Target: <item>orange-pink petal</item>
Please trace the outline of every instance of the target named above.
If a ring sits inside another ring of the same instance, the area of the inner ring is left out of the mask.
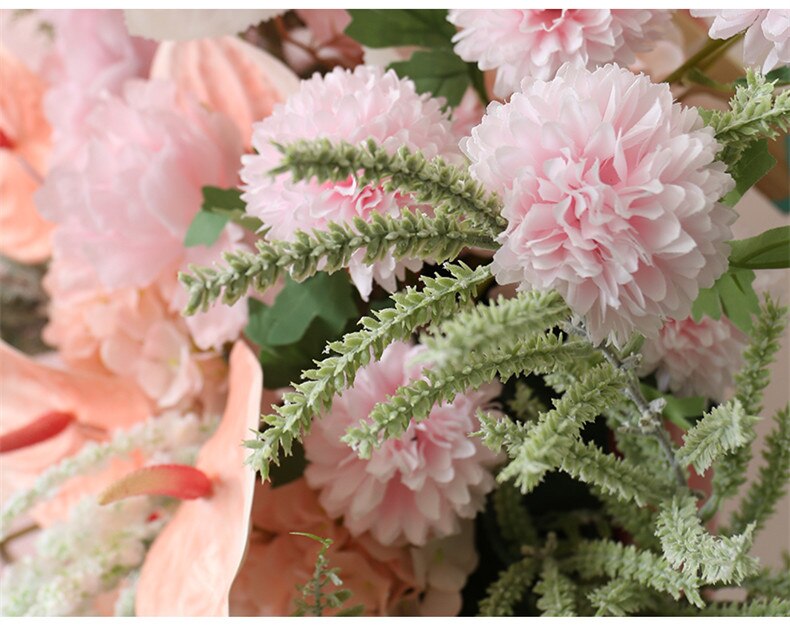
[[[214,490],[211,498],[188,501],[181,504],[171,520],[153,544],[142,566],[136,593],[136,614],[140,616],[228,616],[230,588],[237,573],[246,548],[256,473],[243,464],[248,451],[241,444],[258,427],[262,389],[262,374],[257,358],[245,344],[238,342],[230,355],[230,388],[225,413],[218,429],[200,451],[195,465],[212,480]]]
[[[6,453],[20,449],[43,442],[57,435],[75,421],[74,414],[60,411],[49,411],[25,425],[7,432],[0,434],[0,453]]]

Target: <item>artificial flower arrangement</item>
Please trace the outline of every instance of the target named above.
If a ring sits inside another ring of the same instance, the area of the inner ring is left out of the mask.
[[[765,285],[790,266],[790,226],[775,228],[746,239],[733,236],[744,194],[774,168],[776,148],[790,121],[790,11],[548,10],[4,11],[0,116],[4,316],[2,356],[2,574],[0,604],[3,615],[790,615],[790,571],[770,571],[749,550],[786,489],[790,472],[789,407],[764,415],[763,396],[788,312]],[[743,486],[759,419],[772,420],[762,467],[731,515],[722,508]],[[746,70],[722,77],[722,61],[739,47]],[[743,588],[740,601],[722,601],[717,589]],[[694,94],[709,97],[711,108],[691,106]]]

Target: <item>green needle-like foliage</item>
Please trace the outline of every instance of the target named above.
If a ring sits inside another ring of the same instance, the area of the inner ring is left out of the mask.
[[[761,598],[741,603],[732,603],[712,604],[704,608],[695,614],[696,616],[719,617],[725,616],[740,617],[786,617],[790,616],[790,600],[778,598]]]
[[[514,397],[506,403],[507,405],[512,414],[513,414],[522,421],[528,422],[537,420],[540,414],[546,410],[545,404],[537,397],[532,389],[526,384],[520,381],[516,382]]]
[[[408,339],[418,326],[447,317],[469,301],[490,275],[488,267],[480,267],[473,270],[462,263],[444,266],[451,275],[433,278],[421,277],[425,287],[422,291],[410,288],[392,296],[395,306],[375,311],[372,316],[360,319],[362,330],[346,334],[342,340],[331,343],[328,348],[334,354],[317,363],[317,368],[303,372],[304,381],[294,386],[294,390],[284,395],[282,405],[275,408],[277,413],[263,417],[266,428],[253,440],[244,443],[253,450],[247,462],[262,474],[263,480],[268,479],[270,462],[279,463],[280,448],[289,456],[294,439],[299,440],[309,429],[313,418],[330,407],[336,394],[352,385],[357,371],[381,355],[386,347],[393,342]]]
[[[479,603],[479,616],[512,616],[515,611],[515,606],[523,599],[533,582],[537,573],[539,564],[532,557],[527,557],[509,566],[510,567],[501,572],[497,580],[488,587],[486,597]]]
[[[538,596],[537,606],[542,612],[542,616],[576,616],[575,596],[576,592],[575,586],[571,580],[560,572],[556,562],[551,558],[547,558],[544,562],[540,575],[540,579],[533,589]]]
[[[420,258],[439,262],[455,258],[464,247],[473,246],[495,249],[496,245],[492,239],[469,222],[452,219],[445,215],[433,217],[406,209],[397,217],[373,213],[367,221],[357,217],[351,224],[330,222],[324,230],[313,230],[311,234],[301,231],[296,232],[292,241],[260,241],[256,243],[257,252],[236,251],[224,254],[226,265],[217,267],[191,267],[192,274],[180,274],[179,279],[189,292],[189,301],[184,313],[190,315],[200,310],[204,311],[221,297],[224,304],[231,305],[247,294],[251,287],[261,293],[286,274],[299,282],[321,271],[332,273],[347,266],[352,255],[359,250],[365,250],[364,262],[371,263],[391,255],[397,258]]]
[[[614,579],[590,592],[588,598],[596,611],[596,616],[625,616],[639,612],[655,603],[653,594],[638,583],[628,580]]]
[[[464,218],[488,230],[489,234],[496,235],[508,224],[502,216],[500,200],[494,195],[487,192],[466,170],[449,165],[440,157],[428,160],[420,152],[414,153],[404,146],[392,155],[372,140],[357,146],[344,142],[334,144],[324,138],[312,141],[300,141],[284,146],[274,144],[284,154],[280,165],[272,174],[290,173],[294,181],[308,180],[314,177],[319,181],[342,181],[355,175],[361,183],[382,183],[385,190],[394,190],[411,195],[416,203],[430,204],[438,214],[446,214]]]

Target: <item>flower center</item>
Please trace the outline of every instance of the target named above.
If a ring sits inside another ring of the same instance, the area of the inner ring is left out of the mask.
[[[58,435],[77,419],[72,413],[56,411],[51,411],[42,415],[25,425],[0,436],[0,453],[5,453],[28,447],[48,440]]]

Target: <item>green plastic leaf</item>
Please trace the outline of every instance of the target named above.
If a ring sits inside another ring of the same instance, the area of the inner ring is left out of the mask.
[[[790,83],[790,66],[784,66],[773,70],[764,75],[768,82],[776,82],[776,86],[781,86]],[[747,79],[744,77],[734,80],[734,85],[747,85]]]
[[[714,319],[719,319],[723,313],[733,324],[745,333],[749,333],[752,326],[752,314],[759,312],[759,300],[753,289],[752,285],[755,275],[751,269],[731,268],[724,274],[708,289],[702,289],[692,308],[692,316],[695,321],[699,321],[703,316],[708,316]]]
[[[736,187],[723,198],[723,202],[730,206],[734,206],[748,190],[773,168],[776,163],[775,158],[770,154],[767,141],[763,139],[755,142],[745,150],[730,171],[736,183]]]
[[[689,397],[681,398],[668,394],[664,394],[648,384],[643,383],[640,385],[644,396],[649,401],[664,397],[666,404],[663,413],[665,418],[685,431],[692,427],[694,423],[689,419],[694,419],[702,415],[707,405],[707,400],[703,397]]]
[[[438,49],[427,51],[416,51],[409,60],[392,63],[389,67],[395,70],[398,76],[412,78],[419,93],[429,93],[437,97],[445,97],[449,106],[456,106],[461,100],[470,82],[470,75],[468,69],[468,65],[450,50]]]
[[[184,240],[185,247],[206,246],[210,246],[216,242],[225,226],[229,220],[227,216],[200,210],[195,216],[189,227]]]
[[[352,19],[344,33],[366,47],[379,48],[395,46],[417,46],[433,48],[441,47],[448,48],[452,46],[451,39],[456,30],[446,19],[447,9],[349,9]]]
[[[790,226],[784,226],[768,230],[759,235],[747,239],[731,241],[730,266],[749,269],[778,269],[790,267]]]
[[[227,189],[208,186],[202,187],[203,201],[201,208],[190,225],[184,241],[186,247],[193,247],[199,245],[209,246],[216,242],[226,224],[231,221],[251,231],[256,232],[260,230],[263,224],[259,219],[246,214],[246,206],[241,197],[241,191],[235,188]]]

